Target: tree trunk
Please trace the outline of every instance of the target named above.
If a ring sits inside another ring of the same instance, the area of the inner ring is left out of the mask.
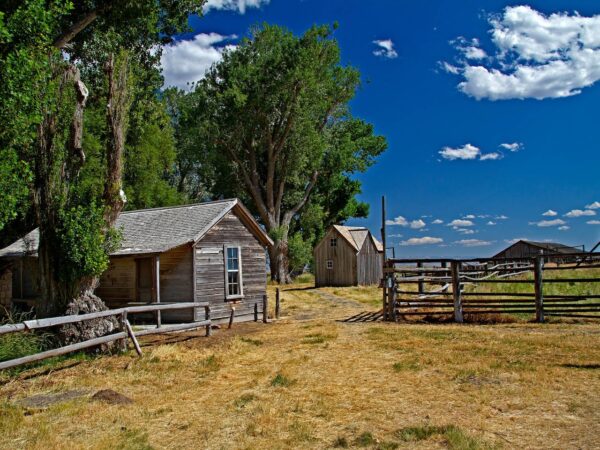
[[[291,282],[291,278],[289,274],[288,246],[287,235],[285,239],[280,239],[275,241],[275,245],[269,249],[269,255],[271,275],[271,280],[281,284],[287,284]]]

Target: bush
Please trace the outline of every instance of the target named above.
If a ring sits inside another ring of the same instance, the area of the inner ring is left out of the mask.
[[[6,361],[41,352],[51,348],[54,341],[54,335],[49,333],[27,332],[18,332],[0,335],[0,362]],[[1,324],[18,323],[30,319],[29,314],[16,313],[11,315]]]

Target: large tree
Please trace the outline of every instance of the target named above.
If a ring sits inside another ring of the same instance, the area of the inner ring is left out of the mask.
[[[284,283],[289,281],[289,242],[291,227],[300,223],[307,206],[319,188],[334,187],[338,192],[323,192],[313,200],[314,208],[321,210],[321,219],[340,216],[341,211],[350,211],[349,205],[356,205],[357,181],[351,180],[352,174],[366,170],[386,147],[386,139],[374,134],[372,125],[352,116],[348,105],[361,83],[357,69],[341,65],[339,48],[332,36],[334,29],[324,26],[315,26],[299,37],[278,26],[264,25],[253,30],[250,38],[242,40],[237,49],[225,52],[222,60],[211,68],[204,79],[198,83],[193,94],[195,127],[199,132],[198,151],[211,157],[214,174],[210,188],[214,194],[237,195],[247,198],[276,244],[270,250],[271,279]]]
[[[43,314],[63,313],[67,303],[79,296],[91,294],[97,283],[97,277],[106,267],[113,226],[124,205],[123,184],[123,160],[125,156],[128,124],[143,124],[144,118],[130,112],[148,110],[141,105],[154,98],[156,88],[160,86],[159,46],[169,41],[173,34],[186,30],[188,14],[201,13],[202,0],[121,1],[101,0],[72,3],[66,0],[40,0],[10,1],[4,3],[0,21],[0,64],[2,68],[0,117],[5,125],[0,133],[0,152],[7,157],[0,166],[0,172],[23,181],[7,194],[0,195],[0,226],[14,215],[26,186],[40,231],[39,257],[43,300],[38,312]],[[90,144],[99,154],[97,171],[100,183],[85,183],[82,174],[86,168],[86,144]],[[104,120],[95,141],[85,133],[84,121],[89,105]],[[173,139],[160,129],[148,129],[138,126],[137,146],[146,149],[151,135]]]

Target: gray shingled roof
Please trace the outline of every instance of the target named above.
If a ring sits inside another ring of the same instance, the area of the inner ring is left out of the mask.
[[[182,206],[150,209],[124,212],[118,217],[116,226],[122,230],[123,239],[120,248],[111,255],[118,255],[160,253],[179,246],[196,241],[236,205],[243,207],[238,199],[232,199]],[[36,254],[39,241],[39,234],[37,228],[21,239],[0,251],[0,256],[20,256],[26,253]]]

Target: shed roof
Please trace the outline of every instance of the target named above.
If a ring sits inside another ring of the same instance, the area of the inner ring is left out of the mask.
[[[379,252],[383,251],[382,245],[372,234],[367,228],[363,227],[354,227],[338,225],[333,225],[334,229],[336,229],[341,236],[358,252],[362,247],[366,238],[370,236],[375,246]]]
[[[119,215],[115,226],[122,231],[122,240],[120,248],[111,254],[112,256],[155,253],[161,253],[185,244],[196,242],[200,239],[224,216],[230,211],[235,210],[260,241],[266,246],[274,243],[238,199],[223,200],[172,207],[157,208],[124,212]],[[0,251],[0,256],[20,256],[28,254],[36,255],[39,242],[39,231],[35,229],[24,237]]]
[[[519,240],[501,251],[493,257],[499,257],[505,252],[509,249],[521,243],[534,247],[550,251],[550,252],[566,254],[575,253],[579,253],[582,251],[575,247],[565,245],[560,243],[552,242],[544,242],[524,240]]]

